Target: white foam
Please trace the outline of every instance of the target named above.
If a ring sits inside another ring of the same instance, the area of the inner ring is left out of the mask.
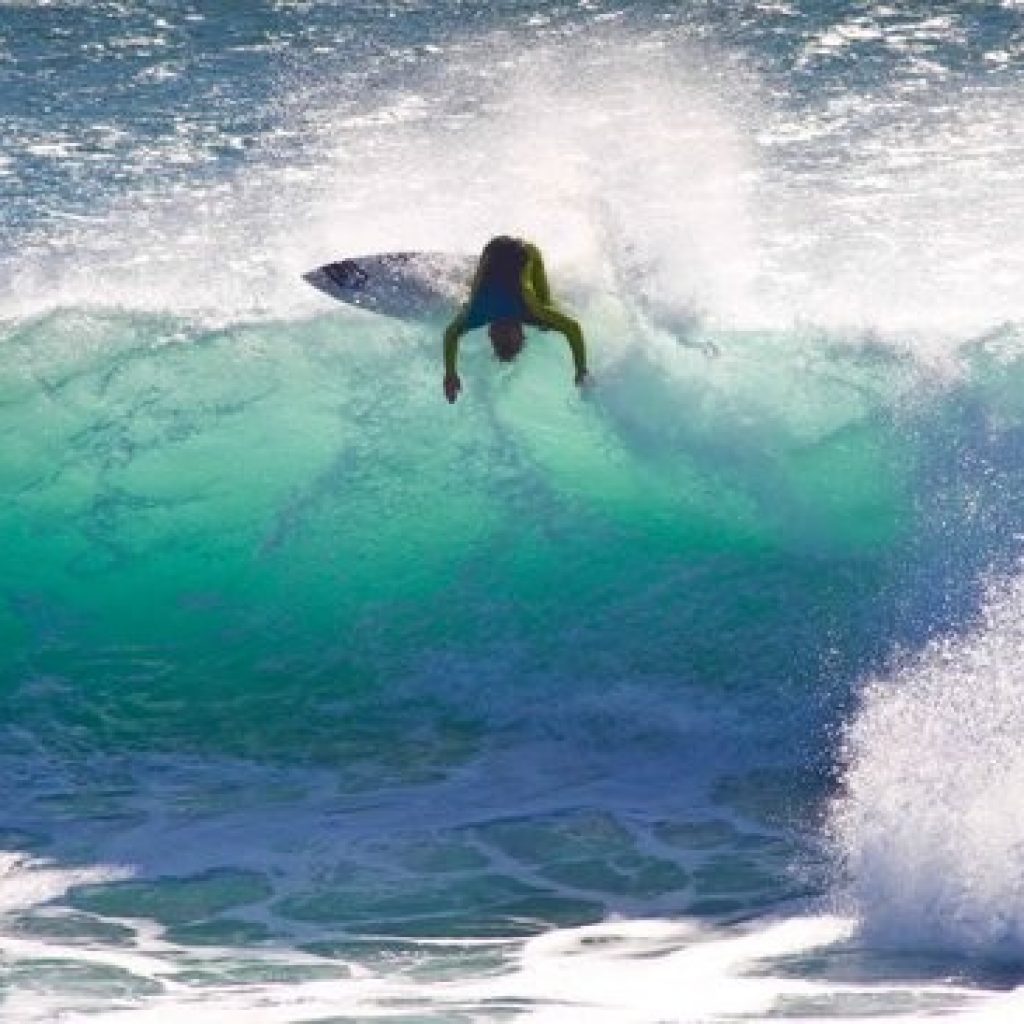
[[[129,876],[131,872],[127,867],[114,865],[104,866],[100,865],[71,868],[61,866],[49,861],[32,857],[26,854],[0,851],[0,915],[5,915],[50,901],[64,894],[74,886],[88,883],[118,880]]]
[[[850,896],[872,941],[903,948],[940,948],[966,955],[1020,960],[1024,953],[1024,808],[1016,795],[1024,791],[1024,709],[1020,697],[1024,684],[1024,576],[994,588],[980,624],[972,634],[936,641],[921,658],[891,678],[877,680],[865,689],[861,708],[848,733],[845,795],[836,808],[835,832],[850,878]]]
[[[404,78],[372,89],[291,80],[292,95],[280,98],[281,131],[302,132],[301,146],[268,132],[243,168],[226,178],[203,164],[138,192],[111,197],[92,222],[58,222],[13,263],[2,315],[20,315],[54,305],[96,305],[180,311],[215,319],[298,316],[333,307],[299,281],[302,270],[345,254],[418,248],[473,252],[498,231],[526,234],[542,244],[556,274],[568,267],[596,287],[684,320],[695,312],[722,324],[765,327],[808,321],[830,327],[870,327],[950,336],[1024,317],[1020,288],[1024,248],[1013,228],[1024,203],[1019,177],[1018,93],[989,91],[952,107],[940,90],[902,99],[903,121],[869,97],[787,111],[736,59],[669,33],[638,35],[616,22],[526,47],[510,47],[504,36],[453,38],[450,46]],[[175,139],[182,161],[209,140]],[[874,132],[858,129],[874,118]]]
[[[671,922],[638,920],[556,932],[525,943],[502,971],[483,977],[438,978],[389,976],[358,968],[346,977],[344,964],[338,964],[339,977],[305,982],[252,983],[243,986],[190,988],[165,978],[162,993],[132,1007],[62,1011],[58,1018],[66,1024],[168,1024],[185,1016],[198,1024],[218,1024],[225,1019],[244,1024],[289,1024],[342,1014],[368,1020],[408,1019],[411,1014],[431,1019],[489,1020],[495,1011],[515,1010],[516,1019],[531,1024],[659,1024],[670,1019],[677,1024],[775,1017],[840,1024],[870,1019],[878,1024],[904,1024],[933,1019],[936,1008],[942,1007],[943,1019],[971,1024],[1001,1024],[1020,1012],[1020,994],[990,998],[955,986],[907,982],[881,985],[835,984],[780,976],[769,968],[772,960],[824,950],[849,936],[851,921],[829,917],[799,917],[730,932]],[[29,1000],[17,995],[7,1006],[25,1023],[57,1019],[56,1007],[37,997]],[[224,961],[221,951],[208,955],[208,967]],[[878,1010],[865,1018],[866,1005]]]

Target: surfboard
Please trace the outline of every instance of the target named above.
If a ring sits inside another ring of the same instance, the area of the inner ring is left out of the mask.
[[[346,258],[320,266],[302,275],[309,284],[337,300],[374,313],[407,321],[431,320],[452,316],[459,305],[467,298],[476,260],[474,256],[439,252],[399,252],[375,254]]]

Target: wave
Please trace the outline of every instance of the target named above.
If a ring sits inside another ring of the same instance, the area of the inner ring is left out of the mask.
[[[584,398],[574,392],[561,342],[538,334],[520,365],[500,371],[471,339],[464,355],[465,398],[453,408],[441,401],[434,332],[354,314],[210,328],[175,317],[81,308],[4,322],[2,385],[5,595],[0,628],[9,657],[4,699],[10,722],[76,743],[198,749],[333,762],[362,756],[415,721],[430,724],[424,750],[469,744],[489,715],[513,715],[543,684],[583,699],[610,686],[640,687],[663,706],[687,692],[750,708],[739,716],[767,742],[832,719],[859,675],[977,608],[983,573],[1013,556],[1020,519],[1019,335],[1010,327],[963,349],[955,367],[923,366],[897,346],[812,332],[711,332],[691,324],[683,337],[654,327],[625,344],[613,309],[589,312],[598,386]]]

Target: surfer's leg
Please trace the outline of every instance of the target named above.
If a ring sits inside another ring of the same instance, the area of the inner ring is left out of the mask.
[[[542,306],[552,306],[551,292],[542,256],[538,247],[530,245],[530,279],[533,291]]]

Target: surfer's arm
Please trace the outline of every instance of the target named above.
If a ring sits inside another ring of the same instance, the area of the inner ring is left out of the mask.
[[[459,339],[467,330],[466,322],[484,274],[487,259],[485,255],[478,262],[471,285],[468,300],[445,330],[444,335],[444,361],[446,377],[457,375],[457,355]]]
[[[452,376],[457,374],[457,360],[459,340],[466,331],[466,310],[464,306],[444,330],[443,341],[444,367],[446,376]]]
[[[444,392],[449,402],[453,403],[456,399],[461,388],[461,382],[458,376],[457,367],[458,344],[461,337],[466,331],[466,307],[463,307],[445,330],[443,336],[444,382]]]
[[[531,243],[526,243],[527,259],[522,278],[522,292],[524,301],[533,319],[539,326],[556,330],[563,334],[571,348],[577,383],[582,383],[587,376],[587,361],[585,344],[580,326],[577,321],[554,308],[549,284],[542,256],[538,247]]]
[[[537,322],[543,326],[549,327],[561,333],[565,338],[571,350],[575,371],[575,379],[577,384],[583,383],[588,376],[586,348],[581,327],[576,320],[560,312],[549,307],[542,307],[536,311],[531,310]]]

